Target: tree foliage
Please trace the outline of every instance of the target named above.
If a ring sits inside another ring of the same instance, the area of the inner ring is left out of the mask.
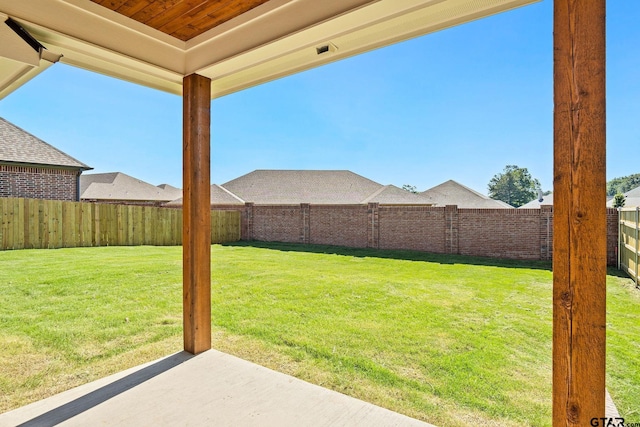
[[[521,168],[515,165],[507,165],[502,173],[496,174],[490,181],[488,185],[489,193],[490,198],[503,201],[514,207],[518,207],[523,205],[536,198],[541,190],[540,182],[537,179],[533,178],[526,168]]]
[[[640,186],[640,173],[635,174],[623,177],[615,178],[607,182],[607,196],[614,196],[620,193],[624,193],[633,189]]]
[[[418,193],[417,188],[418,187],[408,184],[404,184],[402,187],[402,189],[414,194],[416,194]]]
[[[615,194],[614,199],[613,207],[616,208],[620,208],[625,206],[625,201],[626,203],[625,197],[623,194],[619,193],[617,194]]]

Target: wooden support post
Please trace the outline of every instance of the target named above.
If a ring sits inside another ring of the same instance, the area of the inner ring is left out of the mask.
[[[210,124],[211,82],[208,78],[193,74],[184,78],[183,85],[183,259],[183,308],[184,350],[195,354],[211,349],[211,224],[210,201]]]
[[[554,0],[554,175],[553,302],[553,426],[589,426],[591,418],[605,417],[605,360],[606,234],[605,113],[605,0]]]

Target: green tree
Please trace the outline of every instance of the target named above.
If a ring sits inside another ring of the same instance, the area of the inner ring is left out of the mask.
[[[405,183],[402,187],[402,189],[407,191],[411,193],[418,194],[417,187],[412,185],[406,184]]]
[[[526,168],[521,168],[515,165],[507,165],[502,173],[496,174],[490,181],[488,185],[489,193],[490,198],[503,201],[514,207],[519,207],[536,198],[541,190],[540,182],[537,179],[533,178]]]
[[[619,193],[624,193],[633,189],[640,186],[640,173],[634,174],[628,176],[615,178],[607,182],[607,196],[614,196]]]
[[[625,197],[623,194],[619,193],[617,194],[615,194],[614,199],[613,207],[615,208],[619,208],[624,207],[625,203]]]

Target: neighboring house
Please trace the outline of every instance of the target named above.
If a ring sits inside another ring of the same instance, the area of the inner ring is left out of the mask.
[[[171,199],[169,200],[174,200],[180,198],[182,198],[182,194],[183,194],[181,189],[174,187],[168,184],[161,184],[157,186],[157,187],[163,190],[165,195]]]
[[[534,209],[539,208],[543,205],[549,205],[553,206],[553,193],[547,195],[543,195],[541,199],[537,198],[519,207],[519,209]]]
[[[213,184],[210,188],[211,205],[218,207],[222,206],[235,207],[241,207],[245,205],[244,201],[219,185]],[[183,198],[181,197],[164,204],[163,206],[170,207],[183,207]]]
[[[92,168],[57,149],[40,139],[0,117],[0,197],[15,197],[75,201],[79,200],[79,178],[82,172]]]
[[[453,180],[450,180],[425,191],[420,194],[428,200],[432,205],[442,207],[448,205],[456,205],[460,208],[507,209],[513,207],[502,201],[492,199],[473,190]]]
[[[366,203],[370,203],[374,202],[383,205],[419,205],[430,206],[433,204],[426,198],[418,193],[413,193],[393,185],[387,185],[382,187],[366,199],[361,202]]]
[[[163,186],[155,186],[120,172],[92,174],[82,175],[80,181],[81,201],[95,202],[146,205],[160,205],[174,199],[176,195],[181,197],[181,191],[173,187],[163,184]]]
[[[625,196],[625,203],[624,208],[634,207],[640,207],[640,186],[622,194]],[[613,198],[607,202],[607,207],[613,207],[614,200]]]
[[[257,170],[225,183],[221,186],[242,200],[259,205],[294,205],[303,203],[316,204],[360,204],[372,202],[383,204],[428,205],[428,201],[421,196],[409,192],[394,186],[385,186],[347,170]]]

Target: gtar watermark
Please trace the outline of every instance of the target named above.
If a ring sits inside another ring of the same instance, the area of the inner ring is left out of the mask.
[[[604,417],[600,418],[591,418],[590,425],[594,427],[640,427],[640,423],[635,423],[625,422],[625,418],[619,417],[614,418],[612,417]]]

